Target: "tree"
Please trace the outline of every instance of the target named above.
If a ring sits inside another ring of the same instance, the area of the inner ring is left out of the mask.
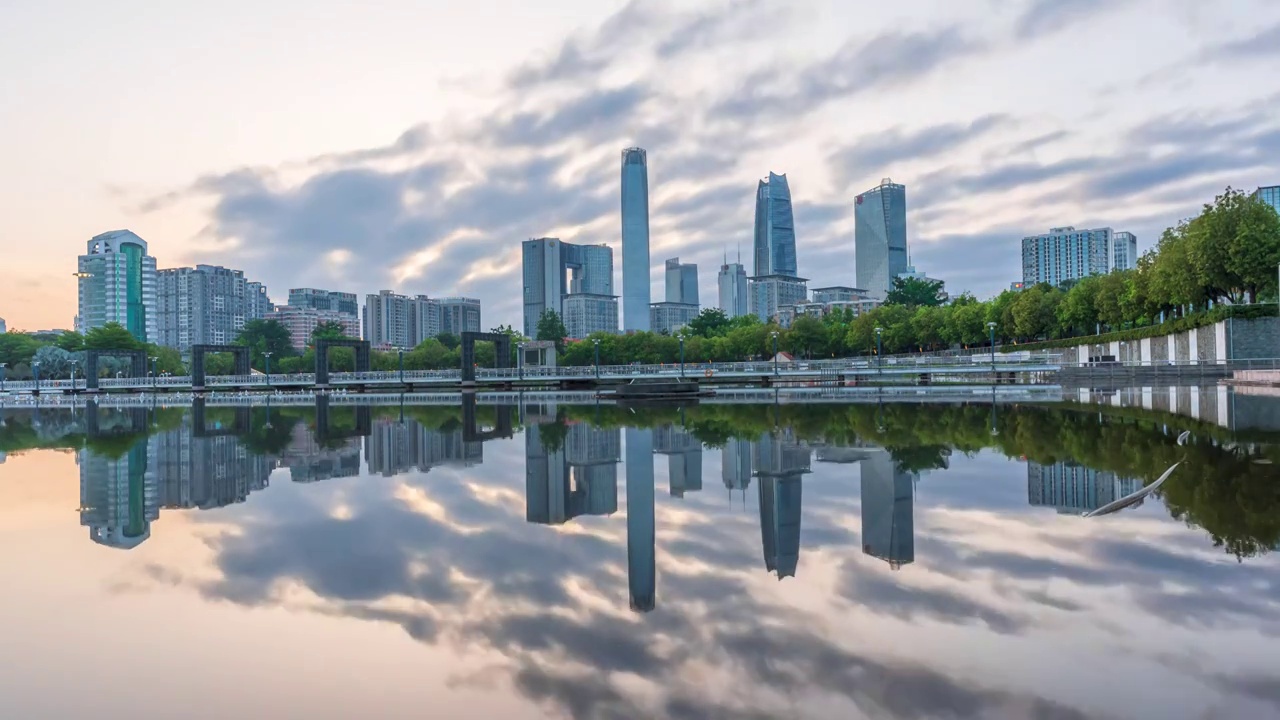
[[[35,352],[32,364],[39,363],[39,375],[43,378],[69,378],[74,359],[71,353],[54,345],[44,345]]]
[[[106,350],[132,350],[141,349],[142,345],[125,327],[118,323],[111,322],[90,330],[84,337],[84,345],[85,349]]]
[[[78,332],[73,331],[69,331],[58,336],[54,343],[58,347],[68,352],[78,352],[84,350],[84,336]]]
[[[334,321],[325,321],[317,324],[311,335],[311,341],[313,345],[318,340],[339,340],[347,338],[345,330],[341,323]]]
[[[800,353],[805,357],[813,357],[814,354],[825,355],[827,332],[822,322],[818,319],[806,316],[802,316],[795,319],[791,327],[786,333],[784,347],[794,353]]]
[[[538,321],[536,329],[536,340],[554,342],[557,352],[563,351],[565,338],[568,334],[564,324],[559,314],[553,310],[545,310]]]
[[[686,327],[690,333],[703,337],[710,337],[722,335],[727,331],[730,325],[730,320],[723,310],[716,308],[705,308]]]
[[[895,277],[885,300],[885,305],[928,306],[936,306],[944,303],[943,289],[943,282],[909,277]]]
[[[456,335],[449,333],[442,333],[436,336],[436,338],[445,348],[452,351],[458,349],[461,344],[461,339]]]
[[[1098,276],[1090,276],[1081,279],[1067,292],[1058,308],[1058,322],[1061,327],[1074,334],[1090,334],[1096,331],[1098,320],[1096,301],[1100,284]]]
[[[296,354],[289,331],[284,325],[275,320],[254,319],[246,322],[234,343],[250,347],[252,366],[266,369],[265,354],[269,351],[277,361],[286,357]],[[338,323],[322,323],[322,325],[335,325]]]
[[[40,343],[28,334],[16,332],[0,333],[0,363],[5,363],[10,370],[21,364],[25,365],[29,364],[35,354],[40,347]]]

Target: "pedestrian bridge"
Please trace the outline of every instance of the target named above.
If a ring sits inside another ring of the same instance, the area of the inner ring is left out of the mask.
[[[830,360],[773,364],[769,362],[594,366],[475,369],[474,387],[525,387],[614,385],[645,378],[677,379],[682,377],[710,385],[763,385],[804,383],[843,384],[884,381],[899,384],[921,384],[950,379],[981,382],[996,379],[1003,383],[1041,381],[1061,369],[1058,356],[1030,356],[1023,354],[1017,357],[955,356],[888,358],[882,364],[872,360]],[[299,390],[318,388],[373,390],[395,388],[446,389],[464,386],[461,370],[329,372],[327,385],[317,385],[315,373],[206,376],[203,388],[192,387],[192,376],[167,376],[100,378],[99,391],[152,391],[262,389],[273,388]],[[3,390],[10,392],[84,392],[84,378],[6,382]]]

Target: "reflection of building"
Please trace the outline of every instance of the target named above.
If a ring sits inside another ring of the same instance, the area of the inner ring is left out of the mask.
[[[654,453],[668,455],[669,494],[678,497],[683,497],[684,493],[702,490],[702,443],[684,428],[673,425],[667,425],[654,430]]]
[[[316,440],[314,433],[305,423],[298,423],[293,428],[290,442],[280,458],[283,466],[289,468],[291,480],[295,482],[314,482],[335,478],[359,476],[360,467],[361,438],[353,437],[335,441],[340,444],[335,448],[322,448]]]
[[[656,608],[655,509],[655,488],[653,468],[653,453],[654,439],[652,430],[627,427],[625,447],[626,459],[627,531],[628,570],[630,606],[633,611],[647,612]]]
[[[118,458],[111,458],[89,450],[81,450],[78,454],[80,473],[80,525],[90,528],[90,537],[94,542],[111,547],[130,549],[144,542],[150,535],[150,523],[158,518],[160,505],[156,474],[148,462],[148,443],[143,439]]]
[[[246,501],[250,493],[267,488],[272,464],[266,457],[251,453],[238,436],[228,434],[205,437],[197,435],[188,415],[179,429],[150,437],[150,454],[155,465],[161,507],[211,509]]]
[[[894,569],[914,561],[913,506],[914,476],[909,472],[900,470],[888,451],[870,451],[861,462],[861,502],[863,553],[887,561]]]
[[[1113,473],[1091,469],[1071,462],[1060,462],[1049,466],[1029,461],[1027,466],[1028,486],[1028,500],[1030,505],[1053,507],[1062,513],[1080,513],[1098,509],[1108,503],[1137,491],[1142,487],[1141,480],[1136,478],[1117,478]]]
[[[810,472],[811,455],[809,449],[798,445],[788,431],[763,435],[755,448],[754,460],[757,477],[763,552],[767,570],[776,573],[779,579],[795,575],[799,560],[802,498],[802,476]]]
[[[730,490],[745,490],[750,484],[752,473],[752,464],[753,444],[748,440],[736,438],[729,438],[721,451],[721,460],[722,480],[726,488]]]
[[[602,429],[583,423],[568,426],[561,441],[552,434],[563,426],[530,425],[525,431],[526,447],[526,520],[533,523],[560,524],[582,515],[610,515],[617,511],[617,463],[620,458],[620,431]]]
[[[425,429],[418,421],[409,419],[379,418],[372,426],[370,435],[365,440],[365,457],[369,473],[389,477],[415,470],[425,473],[434,467],[449,465],[469,466],[483,462],[483,445],[480,441],[467,442],[463,440],[461,429],[445,432]]]

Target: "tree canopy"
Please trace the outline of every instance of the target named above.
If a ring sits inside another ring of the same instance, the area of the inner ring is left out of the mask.
[[[563,352],[565,339],[568,332],[559,314],[553,310],[545,310],[539,318],[536,328],[536,340],[554,342],[558,353]]]
[[[928,280],[911,277],[895,277],[892,282],[891,287],[885,298],[885,304],[915,306],[935,306],[943,304],[945,300],[942,281]]]

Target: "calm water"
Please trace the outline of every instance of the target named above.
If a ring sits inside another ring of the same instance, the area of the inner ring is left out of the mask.
[[[1233,430],[1167,413],[1080,404],[890,404],[623,408],[587,406],[169,408],[0,410],[0,572],[6,580],[0,599],[0,718],[543,718],[1280,718],[1280,476],[1280,436],[1256,428]],[[1175,461],[1183,463],[1143,505],[1097,519],[1080,516],[1151,482]]]

